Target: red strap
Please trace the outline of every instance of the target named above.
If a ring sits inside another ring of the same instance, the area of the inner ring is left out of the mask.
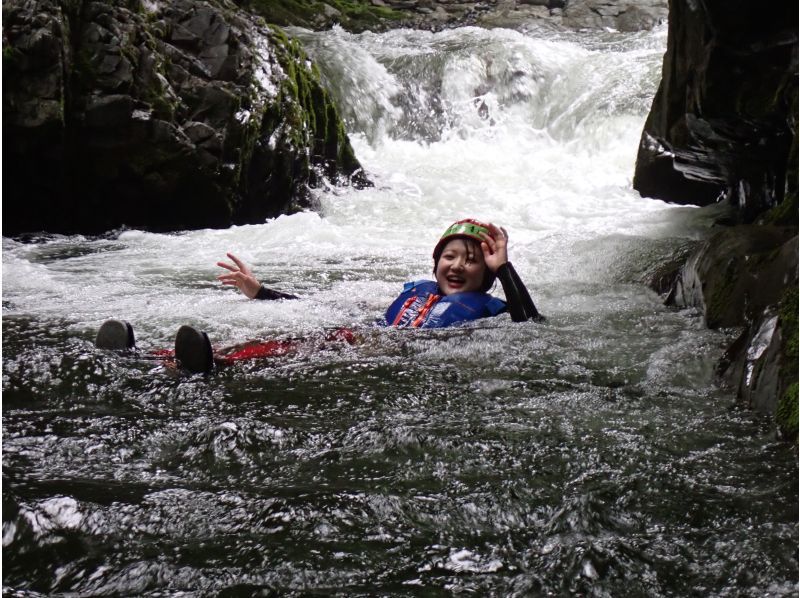
[[[424,320],[434,303],[438,301],[442,297],[433,293],[428,299],[416,318],[411,325],[411,327],[420,327]]]
[[[392,324],[392,326],[397,326],[401,320],[405,312],[410,306],[417,298],[417,296],[412,296],[404,302],[403,306],[399,312]]]

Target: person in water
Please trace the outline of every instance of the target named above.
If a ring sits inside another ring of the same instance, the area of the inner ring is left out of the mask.
[[[433,251],[435,281],[424,280],[406,283],[402,293],[395,299],[386,312],[383,323],[387,326],[432,328],[448,326],[485,317],[495,316],[508,311],[514,322],[541,318],[526,288],[508,259],[508,235],[504,228],[470,219],[465,219],[452,224],[441,237]],[[234,263],[218,262],[217,265],[230,271],[217,277],[223,284],[234,286],[250,299],[296,299],[293,295],[276,291],[262,286],[247,266],[230,252],[227,257]],[[496,279],[500,279],[506,298],[504,302],[488,294]]]
[[[465,218],[452,224],[439,239],[433,251],[433,279],[406,283],[401,293],[387,309],[382,322],[383,326],[421,328],[441,328],[508,312],[514,322],[542,319],[525,287],[508,258],[508,237],[506,229]],[[207,335],[189,326],[182,326],[177,333],[174,352],[160,352],[166,357],[174,357],[187,369],[194,372],[206,372],[212,369],[215,359],[220,363],[285,354],[297,347],[297,341],[269,341],[249,343],[214,355]],[[261,284],[247,265],[233,254],[227,253],[232,263],[221,261],[216,264],[228,271],[218,276],[222,284],[237,287],[247,298],[264,300],[297,299],[294,295],[270,289]],[[101,327],[96,343],[101,348],[134,348],[134,334],[129,323],[110,319]],[[353,343],[355,338],[351,330],[340,329],[325,338]],[[488,293],[498,278],[507,300],[501,300]]]

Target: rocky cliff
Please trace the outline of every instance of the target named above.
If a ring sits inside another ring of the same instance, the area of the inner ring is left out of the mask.
[[[698,307],[710,327],[743,327],[743,331],[720,365],[720,372],[745,405],[776,416],[782,432],[797,435],[797,292],[798,278],[797,223],[798,5],[793,2],[778,3],[768,9],[753,0],[732,4],[719,1],[674,0],[670,4],[668,45],[663,64],[662,80],[642,134],[633,186],[644,195],[679,203],[703,205],[727,201],[735,208],[733,216],[684,264],[666,301],[672,305]]]
[[[310,188],[323,176],[366,183],[337,113],[316,72],[298,44],[225,0],[199,1],[118,0],[99,2],[84,0],[12,0],[3,4],[3,65],[4,235],[32,231],[95,233],[125,225],[157,231],[251,223],[308,205]]]

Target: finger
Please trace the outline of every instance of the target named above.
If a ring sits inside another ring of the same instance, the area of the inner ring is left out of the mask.
[[[492,223],[488,223],[488,228],[492,237],[496,240],[504,238],[504,234],[503,230]]]
[[[483,239],[482,245],[484,242],[493,254],[496,247],[496,242],[494,238],[490,235],[486,233],[480,232],[481,235]]]
[[[247,268],[242,261],[233,254],[231,253],[227,253],[226,255],[234,262],[239,269],[243,271],[247,270]]]
[[[239,271],[228,274],[222,274],[216,277],[219,280],[237,281],[242,280],[243,276]]]
[[[217,262],[217,266],[224,268],[233,272],[237,272],[239,270],[235,267],[230,265],[225,262],[219,261],[221,262]]]

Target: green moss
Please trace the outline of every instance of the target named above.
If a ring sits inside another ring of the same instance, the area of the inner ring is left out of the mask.
[[[286,75],[281,92],[284,102],[286,123],[291,127],[290,138],[295,148],[310,147],[312,160],[315,166],[326,166],[330,164],[331,168],[326,168],[328,175],[333,175],[337,165],[349,174],[359,166],[354,156],[342,122],[331,97],[321,84],[320,74],[316,66],[312,64],[310,68],[304,68],[309,62],[307,54],[296,40],[289,39],[284,32],[276,27],[272,27],[277,58]]]
[[[310,25],[314,17],[317,13],[316,2],[305,0],[250,0],[243,3],[244,7],[265,18],[267,22],[282,26],[291,25]]]
[[[784,295],[779,307],[779,316],[781,324],[781,329],[784,334],[782,368],[784,377],[791,382],[784,393],[779,399],[776,411],[776,422],[785,436],[796,440],[798,432],[798,290],[796,284],[790,287]]]
[[[723,320],[735,288],[738,277],[738,260],[732,258],[728,263],[720,281],[715,284],[711,294],[707,302],[705,316],[707,326],[712,329],[717,328]]]
[[[783,200],[766,214],[765,219],[766,223],[785,226],[797,226],[798,220],[798,140],[796,130],[795,132],[792,147],[788,155],[786,177],[785,192]]]
[[[769,211],[765,217],[765,223],[781,226],[789,226],[796,225],[798,220],[798,196],[796,192],[793,194],[787,195],[782,202]]]
[[[797,370],[798,348],[798,290],[796,286],[793,286],[787,290],[782,299],[780,304],[779,315],[782,325],[782,330],[790,332],[786,335],[784,353],[787,360],[794,365],[795,371],[795,377]]]
[[[15,67],[17,61],[18,51],[11,46],[4,43],[2,51],[3,53],[3,70],[6,71],[10,69]]]
[[[375,6],[368,2],[357,0],[328,0],[327,3],[337,9],[346,17],[357,21],[359,20],[366,21],[380,19],[387,19],[394,20],[401,19],[404,15],[397,11],[387,7],[383,7]]]
[[[795,382],[789,386],[784,395],[780,397],[776,412],[776,421],[782,432],[785,436],[796,441],[798,434],[798,383]]]
[[[314,28],[318,23],[319,15],[324,15],[324,3],[340,11],[340,17],[337,19],[344,28],[354,31],[361,31],[372,28],[377,29],[387,28],[387,24],[402,19],[404,14],[391,8],[374,6],[367,0],[300,0],[247,0],[242,3],[244,7],[265,18],[267,22],[281,26],[293,25]]]

